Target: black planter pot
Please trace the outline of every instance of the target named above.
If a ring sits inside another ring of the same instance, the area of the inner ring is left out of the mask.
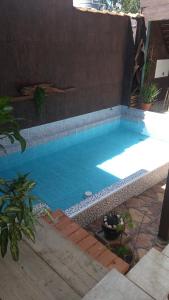
[[[125,255],[123,258],[124,262],[125,260],[130,266],[132,264],[133,260],[134,257],[132,253],[131,254]]]
[[[105,238],[109,240],[114,240],[118,238],[121,234],[121,232],[115,230],[107,227],[104,225],[102,225],[102,230],[103,228]]]
[[[104,217],[104,221],[105,221],[105,217],[106,218],[106,222],[104,222],[103,221],[102,228],[103,229],[105,238],[109,240],[114,240],[118,238],[120,236],[121,232],[122,231],[118,231],[115,229],[113,229],[114,224],[115,225],[117,226],[119,223],[119,219],[117,215],[115,214],[110,215],[112,214],[109,215]],[[112,228],[107,227],[105,223],[106,223],[112,226]]]

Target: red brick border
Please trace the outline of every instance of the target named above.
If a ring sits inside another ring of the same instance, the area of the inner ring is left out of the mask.
[[[83,251],[100,263],[105,267],[109,269],[115,268],[120,272],[124,274],[128,271],[129,267],[129,265],[115,254],[113,253],[87,231],[81,227],[71,219],[67,216],[60,210],[58,210],[51,214],[54,219],[54,225],[45,218],[47,222],[54,226],[56,230],[60,232],[64,237],[66,237],[79,247]]]

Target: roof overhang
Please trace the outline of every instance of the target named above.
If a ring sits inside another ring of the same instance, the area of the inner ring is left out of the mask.
[[[140,0],[141,9],[147,23],[149,21],[164,20],[169,19],[169,0]]]

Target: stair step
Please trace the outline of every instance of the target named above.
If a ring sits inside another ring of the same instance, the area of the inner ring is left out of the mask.
[[[77,247],[69,240],[63,237],[59,232],[55,230],[54,226],[47,224],[44,220],[40,220],[36,227],[36,243],[29,242],[30,247],[34,250],[34,252],[38,255],[64,280],[66,284],[70,286],[78,295],[82,297],[92,288],[107,274],[108,270],[96,261],[83,252]]]
[[[168,299],[169,289],[169,258],[162,253],[153,248],[135,265],[135,267],[127,274],[127,278],[131,280],[134,283],[141,288],[154,299],[159,300]]]
[[[22,241],[20,244],[20,257],[18,262],[13,261],[9,252],[9,250],[5,259],[0,257],[0,272],[1,276],[0,287],[0,299],[7,300],[61,300],[65,299],[74,300],[80,300],[81,296],[75,292],[75,290],[58,275],[58,273],[45,262],[40,255],[37,255],[26,242]]]
[[[88,292],[82,300],[104,300],[102,299],[111,300],[152,300],[153,298],[139,288],[124,276],[116,270],[112,270],[91,290]]]

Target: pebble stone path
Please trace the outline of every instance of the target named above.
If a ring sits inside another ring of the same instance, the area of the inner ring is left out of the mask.
[[[163,199],[164,195],[166,181],[162,181],[164,182],[159,183],[138,196],[131,198],[121,205],[116,208],[116,212],[129,212],[132,218],[133,224],[134,225],[132,229],[127,228],[126,231],[131,237],[131,245],[134,249],[138,261],[141,258],[153,247],[160,251],[162,251],[164,247],[158,241],[157,237],[160,219]],[[100,230],[102,222],[103,217],[101,217],[92,224],[88,225],[86,229],[94,234],[96,232]]]

